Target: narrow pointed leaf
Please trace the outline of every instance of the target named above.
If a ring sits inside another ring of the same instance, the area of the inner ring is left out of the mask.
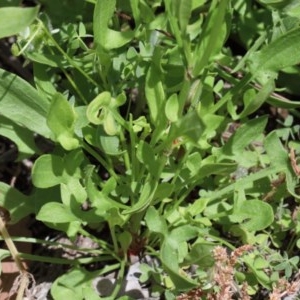
[[[300,46],[300,28],[296,28],[282,35],[274,41],[269,44],[260,51],[253,53],[250,57],[249,62],[249,66],[252,74],[262,76],[265,72],[266,78],[269,76],[273,76],[267,74],[273,74],[287,67],[295,65],[300,63],[300,54],[299,50]]]
[[[48,101],[43,97],[28,83],[16,75],[8,72],[0,68],[0,114],[15,122],[19,125],[27,128],[30,130],[46,137],[50,137],[51,132],[46,123],[46,116],[50,106]]]

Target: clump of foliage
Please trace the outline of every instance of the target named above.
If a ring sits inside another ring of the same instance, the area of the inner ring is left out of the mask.
[[[297,154],[300,150],[298,138],[299,101],[289,99],[290,95],[299,95],[300,29],[300,6],[297,1],[230,1],[144,0],[118,1],[114,0],[48,1],[40,0],[41,8],[4,7],[0,8],[0,37],[18,34],[11,51],[33,65],[33,82],[29,83],[9,72],[0,69],[0,134],[12,140],[19,148],[18,160],[37,155],[32,171],[33,191],[27,196],[5,183],[0,183],[0,204],[10,212],[12,224],[31,213],[49,227],[63,232],[73,241],[79,234],[97,242],[98,249],[85,249],[86,257],[70,260],[33,256],[29,258],[56,263],[67,263],[71,265],[69,272],[56,280],[51,290],[53,299],[63,299],[66,295],[75,299],[99,299],[91,283],[96,276],[118,269],[118,282],[110,298],[116,299],[132,255],[157,257],[159,266],[141,265],[141,282],[151,281],[153,291],[163,294],[166,299],[230,299],[234,296],[246,298],[259,293],[262,288],[270,292],[273,299],[280,299],[283,292],[295,295],[299,282],[295,274],[298,268],[300,240]],[[53,149],[46,154],[35,144],[36,136],[53,141]],[[84,265],[99,261],[104,262],[102,269],[92,272],[85,270]],[[277,113],[268,120],[270,106],[275,112],[284,109],[288,116],[282,119]],[[7,251],[2,251],[2,258],[11,254]],[[224,248],[233,252],[228,257]]]

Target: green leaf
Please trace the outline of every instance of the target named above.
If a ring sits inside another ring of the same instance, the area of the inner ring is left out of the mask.
[[[36,217],[36,219],[44,222],[57,223],[66,223],[76,221],[78,221],[78,219],[70,210],[70,208],[61,203],[54,202],[50,202],[48,203],[47,203],[41,208]]]
[[[92,280],[96,277],[92,272],[87,271],[82,268],[76,267],[78,268],[73,269],[55,280],[51,288],[51,294],[54,299],[68,299],[77,300],[88,299],[92,300],[99,299],[99,295],[97,294],[96,290],[93,286]]]
[[[147,210],[145,217],[146,224],[150,231],[161,234],[162,236],[166,237],[168,233],[168,230],[166,221],[158,212],[153,206],[150,206]]]
[[[23,30],[33,22],[36,17],[39,10],[39,6],[34,7],[23,8],[19,7],[10,7],[0,8],[0,39],[6,37],[17,34]]]
[[[119,137],[115,136],[109,135],[105,132],[101,126],[98,126],[97,130],[96,131],[96,135],[95,139],[97,140],[97,144],[96,145],[100,147],[101,150],[105,153],[109,155],[119,155],[123,152],[120,151],[120,142]]]
[[[288,154],[286,150],[283,146],[276,132],[277,131],[272,131],[264,140],[264,146],[267,153],[270,159],[270,164],[275,167],[282,167],[283,170],[288,168],[289,164],[290,166]]]
[[[39,153],[39,149],[37,148],[35,143],[34,140],[34,136],[33,132],[25,128],[18,125],[14,122],[0,115],[0,125],[1,123],[0,131],[0,135],[5,136],[16,144],[18,148],[18,159],[16,160],[20,161],[36,153]]]
[[[287,67],[295,65],[300,63],[300,54],[298,50],[300,47],[300,28],[296,28],[285,33],[262,49],[261,51],[253,53],[250,57],[249,62],[249,67],[253,75],[263,76],[265,74],[267,79],[269,76],[273,76],[279,71]],[[267,80],[265,78],[264,82]]]
[[[175,185],[167,182],[161,182],[157,187],[154,197],[155,199],[159,199],[161,200],[169,197],[173,192],[175,188]]]
[[[196,76],[205,68],[212,57],[220,51],[227,36],[228,26],[227,22],[230,22],[225,19],[226,13],[228,13],[228,9],[230,1],[228,0],[224,0],[222,1],[212,1],[208,15],[202,32],[201,33],[202,38],[194,54],[194,62],[193,75]]]
[[[74,131],[77,136],[81,138],[83,137],[83,130],[87,125],[88,127],[89,122],[86,115],[86,111],[87,107],[85,106],[76,106],[78,107],[74,107],[75,111],[76,118],[74,126]]]
[[[267,153],[270,159],[271,165],[279,169],[286,174],[286,182],[289,193],[299,200],[300,195],[296,194],[296,190],[298,185],[298,179],[294,172],[291,165],[290,158],[287,152],[280,141],[275,131],[272,131],[266,138],[264,144]],[[273,150],[276,149],[276,151]]]
[[[188,25],[192,10],[192,0],[180,0],[178,1],[173,1],[174,5],[179,4],[177,7],[180,27],[182,32],[183,32],[186,30],[187,26]]]
[[[76,216],[80,215],[85,212],[82,210],[80,205],[87,199],[87,195],[86,190],[82,185],[79,178],[70,177],[70,180],[65,184],[61,183],[60,186],[61,200],[63,204],[69,207]]]
[[[175,245],[179,245],[182,242],[187,241],[194,238],[198,236],[199,233],[198,228],[195,227],[190,225],[183,225],[172,230],[168,237],[168,242],[172,244],[176,247]]]
[[[147,102],[150,112],[150,116],[151,120],[155,125],[159,123],[160,122],[159,118],[162,118],[161,112],[164,110],[165,102],[165,94],[163,86],[161,79],[161,73],[157,66],[153,64],[152,64],[147,74],[146,79],[145,91]]]
[[[153,148],[147,143],[143,141],[140,141],[137,148],[137,154],[136,152],[137,157],[141,163],[145,165],[149,171],[149,172],[153,177],[157,178],[159,175],[159,163],[157,162]]]
[[[166,117],[172,122],[176,122],[178,120],[179,106],[178,98],[177,94],[172,94],[168,99],[166,103],[165,110]]]
[[[173,243],[169,244],[167,239],[162,245],[161,247],[160,254],[161,260],[165,269],[170,277],[177,291],[185,291],[190,290],[194,288],[198,285],[196,281],[191,280],[188,276],[184,276],[180,275],[180,271],[178,261],[178,253],[176,247],[175,249]]]
[[[236,222],[243,223],[239,225],[249,231],[257,231],[262,230],[266,228],[271,225],[274,220],[274,216],[272,207],[268,203],[258,200],[246,200],[248,201],[243,201],[241,205],[234,209],[233,213],[230,217],[230,221]]]
[[[5,249],[0,249],[0,261],[3,261],[5,258],[10,257],[11,257],[11,252],[9,250]],[[2,273],[2,263],[0,266],[0,276]]]
[[[223,174],[227,175],[235,171],[237,167],[237,164],[235,163],[205,163],[205,160],[203,160],[201,166],[199,170],[198,178],[206,177],[212,174]]]
[[[243,152],[246,146],[247,146],[261,135],[267,123],[267,116],[261,116],[263,117],[256,118],[249,121],[245,124],[238,128],[236,132],[232,135],[228,141],[224,146],[222,150],[223,153],[230,156],[234,154],[237,155],[241,155]]]
[[[76,118],[74,110],[69,103],[62,94],[56,93],[52,100],[47,119],[47,123],[49,127],[55,135],[57,139],[60,143],[66,150],[70,150],[75,149],[79,147],[79,140],[74,137],[74,126]]]
[[[282,8],[287,5],[292,1],[289,0],[259,0],[259,2],[265,5],[269,5],[273,8]]]
[[[84,158],[83,153],[79,150],[74,150],[65,155],[64,159],[60,157],[55,155],[47,154],[40,156],[35,162],[32,171],[32,180],[34,185],[39,188],[47,188],[55,186],[61,184],[61,183],[68,184],[68,182],[76,179],[81,178],[81,174],[80,165]]]
[[[40,94],[44,95],[47,99],[50,101],[56,93],[56,89],[51,81],[51,76],[43,64],[33,62],[33,68],[35,85]]]
[[[111,101],[111,94],[108,92],[103,92],[100,94],[94,99],[90,102],[87,108],[86,114],[89,121],[93,124],[98,125],[103,123],[106,114],[106,110],[108,107]]]
[[[21,219],[30,214],[34,212],[35,208],[35,204],[33,200],[30,198],[21,193],[16,189],[8,185],[3,182],[0,182],[0,206],[2,206],[8,210],[10,214],[11,219],[10,223],[16,223]]]
[[[186,34],[188,24],[191,16],[192,8],[192,0],[175,0],[173,1],[167,1],[165,2],[166,10],[168,14],[168,20],[170,23],[173,35],[176,37],[176,41],[180,48],[182,46],[183,40],[180,36]]]
[[[126,221],[127,219],[126,217],[121,215],[120,212],[120,210],[115,207],[112,207],[107,213],[107,219],[110,225],[110,227],[118,226],[122,227]]]
[[[140,1],[138,0],[129,0],[132,12],[133,17],[134,17],[135,23],[137,26],[140,22],[141,14],[139,4]]]
[[[64,179],[68,180],[68,177],[79,178],[83,177],[82,176],[80,165],[84,161],[85,157],[82,150],[80,148],[75,150],[74,150],[67,153],[64,157],[64,169],[65,167]]]
[[[254,262],[253,257],[252,257],[249,255],[245,255],[243,258],[243,260],[251,271],[253,272],[258,282],[263,286],[268,289],[270,288],[270,285],[271,281],[270,276],[266,274],[263,270],[258,269],[254,267]]]
[[[1,3],[1,7],[5,7],[18,6],[20,4],[20,0],[3,0]]]
[[[254,265],[253,263],[254,268],[259,269],[265,269],[269,267],[270,267],[270,263],[266,260],[261,257],[256,257],[254,261]]]
[[[127,232],[129,231],[125,231],[121,233],[118,236],[118,240],[120,243],[121,247],[123,251],[123,253],[126,253],[128,250],[132,242],[132,237],[131,233]]]
[[[137,202],[132,207],[125,210],[122,213],[126,215],[127,214],[131,214],[140,212],[146,209],[151,203],[157,187],[157,180],[153,180],[153,179],[149,181],[148,181],[143,185],[142,190]]]
[[[107,112],[103,123],[103,127],[106,133],[111,136],[116,135],[118,132],[118,126],[116,122],[113,114],[112,111],[108,110]]]
[[[193,10],[202,6],[207,2],[204,0],[192,0],[192,8]]]
[[[189,155],[187,160],[186,163],[187,168],[190,170],[191,174],[191,176],[193,176],[197,174],[200,168],[202,160],[201,154],[199,152],[195,152]]]
[[[255,182],[264,178],[271,176],[285,170],[280,167],[281,168],[268,167],[257,172],[253,173],[250,174],[245,177],[239,178],[238,180],[219,190],[212,190],[214,191],[208,193],[205,197],[209,197],[210,201],[215,200],[220,198],[221,199],[227,197],[225,196],[231,194],[235,191],[239,189],[243,189],[252,188]]]
[[[60,184],[62,181],[62,177],[64,166],[62,158],[54,155],[46,154],[39,157],[35,162],[32,171],[32,178],[33,184],[37,187],[42,188],[46,188],[54,186]]]
[[[56,55],[44,53],[34,52],[29,52],[25,54],[31,61],[44,65],[46,65],[52,67],[59,67],[61,68],[66,67],[66,62],[62,63],[62,58],[60,55]]]
[[[115,208],[122,208],[126,210],[127,206],[123,204],[113,200],[108,197],[108,196],[104,193],[108,191],[104,189],[104,191],[103,192],[98,189],[97,185],[99,181],[99,179],[94,172],[95,166],[91,165],[87,165],[85,169],[85,178],[84,178],[86,190],[88,195],[88,197],[93,207],[97,208],[98,211],[101,212],[101,215],[105,215],[110,209]]]
[[[198,143],[204,131],[205,126],[204,125],[202,121],[198,115],[196,111],[192,111],[190,112],[189,112],[177,121],[178,122],[173,123],[169,134],[169,139],[173,140],[178,137],[186,137],[190,139],[194,144]]]
[[[272,92],[273,92],[275,88],[274,79],[270,78],[253,98],[245,104],[244,110],[238,115],[237,116],[233,116],[234,119],[241,119],[258,110],[269,97]]]
[[[113,208],[114,207],[113,203],[108,202],[109,198],[104,195],[98,190],[97,186],[94,181],[95,181],[94,177],[95,177],[94,173],[94,169],[95,167],[91,165],[88,165],[85,170],[85,185],[87,192],[88,197],[93,207],[99,208],[103,211],[103,215],[105,215],[109,209]]]
[[[203,133],[204,137],[205,135],[205,140],[208,140],[212,138],[216,135],[216,130],[221,127],[223,122],[224,122],[224,116],[221,116],[205,112],[203,116],[201,114],[201,119],[205,126],[205,130]],[[200,112],[201,113],[202,109]]]
[[[183,41],[181,33],[179,26],[178,20],[178,16],[179,12],[177,8],[178,4],[179,3],[177,2],[181,0],[175,1],[171,0],[164,0],[165,8],[167,15],[168,22],[169,22],[172,33],[174,36],[179,49],[180,49],[180,52],[182,52],[183,45]]]
[[[186,257],[184,263],[186,265],[190,265],[195,264],[199,265],[201,269],[203,268],[207,268],[213,266],[214,262],[214,258],[212,256],[212,250],[213,250],[215,246],[214,244],[197,243],[192,246],[192,247],[189,253]]]
[[[189,206],[187,212],[193,216],[193,217],[203,212],[207,205],[209,201],[209,198],[201,198],[196,200],[195,200],[192,205]]]
[[[110,21],[115,10],[116,0],[105,0],[107,1],[97,0],[94,11],[94,19],[93,24],[94,40],[96,47],[100,50],[107,50],[119,48],[130,42],[133,37],[135,33],[132,31],[116,31],[109,28],[108,25]]]
[[[292,100],[286,99],[288,98],[280,97],[276,97],[272,95],[270,95],[270,96],[267,100],[268,103],[276,107],[291,109],[295,108],[299,108],[300,106],[300,101]]]
[[[120,94],[116,99],[112,98],[110,92],[103,92],[91,101],[87,108],[86,114],[89,121],[93,124],[98,125],[102,124],[106,133],[109,135],[115,135],[118,131],[118,126],[115,120],[114,113],[113,115],[114,106],[118,106],[123,100],[123,94]]]
[[[33,87],[21,78],[0,68],[0,111],[2,115],[21,126],[22,126],[45,137],[50,138],[51,132],[46,123],[46,116],[49,109],[49,103],[45,98],[41,97]]]

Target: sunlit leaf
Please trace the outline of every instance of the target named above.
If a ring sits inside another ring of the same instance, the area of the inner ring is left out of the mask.
[[[95,6],[94,13],[94,20],[93,25],[94,37],[96,45],[100,50],[106,50],[113,49],[121,47],[129,42],[134,36],[134,31],[123,31],[125,32],[113,30],[109,28],[108,24],[115,10],[116,0],[110,0],[104,1],[98,0]]]
[[[260,51],[255,53],[250,57],[249,62],[249,66],[253,75],[258,75],[262,77],[264,82],[266,82],[267,78],[274,75],[278,71],[290,66],[297,65],[300,61],[300,55],[298,50],[300,46],[300,28],[296,28],[283,34],[277,39],[269,44]]]
[[[34,7],[28,7],[24,8],[18,7],[4,7],[0,8],[0,38],[7,37],[18,33],[23,30],[33,22],[39,10],[38,6]]]
[[[67,100],[62,94],[57,93],[52,100],[47,119],[47,123],[49,127],[55,135],[57,139],[66,150],[70,150],[75,149],[79,146],[79,141],[74,135],[74,126],[76,118],[75,112],[73,108],[72,108]]]
[[[233,211],[233,213],[230,217],[231,221],[235,222],[239,222],[242,227],[249,231],[257,231],[262,230],[266,228],[271,225],[274,219],[273,209],[268,203],[258,200],[247,200],[242,203],[238,208]]]
[[[32,172],[32,179],[35,186],[41,188],[46,188],[54,186],[60,184],[62,180],[63,168],[63,161],[61,157],[48,154],[39,157],[35,162]]]
[[[0,206],[4,207],[8,211],[10,215],[11,223],[16,223],[16,222],[34,212],[35,208],[35,204],[30,197],[26,196],[13,187],[12,187],[8,185],[3,182],[0,182]]]
[[[0,110],[2,115],[18,124],[27,128],[32,131],[40,134],[45,137],[50,137],[51,133],[46,123],[46,116],[50,106],[48,101],[40,95],[37,92],[31,85],[19,77],[0,68]]]
[[[74,215],[72,213],[69,207],[68,207],[61,203],[53,202],[49,202],[42,207],[36,216],[37,220],[53,223],[63,223],[75,221],[78,221],[78,218]]]

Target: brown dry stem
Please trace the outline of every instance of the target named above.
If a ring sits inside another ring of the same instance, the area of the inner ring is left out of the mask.
[[[6,210],[5,209],[0,207],[1,212],[0,217],[0,232],[15,263],[18,269],[20,274],[16,279],[10,292],[9,296],[10,298],[13,294],[17,293],[17,295],[16,300],[20,300],[24,299],[24,295],[30,283],[30,278],[32,278],[32,274],[28,273],[21,260],[20,255],[6,228],[6,219],[5,214]]]
[[[300,176],[300,167],[298,166],[295,154],[295,150],[292,148],[291,147],[289,155],[291,163],[291,165],[294,171],[297,176]]]

